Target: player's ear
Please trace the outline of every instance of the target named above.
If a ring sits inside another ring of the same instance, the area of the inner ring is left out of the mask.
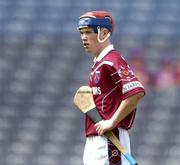
[[[107,35],[109,32],[110,31],[106,28],[101,28],[100,33],[100,39],[104,39]]]
[[[98,29],[98,32],[97,39],[99,43],[103,43],[105,41],[111,36],[111,32],[106,28],[102,28],[98,27],[97,31]]]

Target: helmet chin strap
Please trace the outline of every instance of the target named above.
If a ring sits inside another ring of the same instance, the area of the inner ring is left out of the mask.
[[[110,36],[112,34],[109,32],[105,38],[101,40],[100,38],[100,34],[101,30],[99,26],[97,28],[97,33],[98,31],[97,35],[98,33],[97,38],[98,42],[101,43],[105,42]]]

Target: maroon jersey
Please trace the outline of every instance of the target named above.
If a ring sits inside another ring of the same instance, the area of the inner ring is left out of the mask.
[[[144,93],[144,88],[128,65],[124,59],[117,51],[113,49],[113,45],[109,46],[103,50],[96,60],[92,68],[89,85],[92,89],[93,93],[93,96],[96,107],[103,119],[110,119],[118,108],[123,100],[130,96],[143,91]],[[129,114],[126,118],[119,123],[117,127],[121,127],[125,129],[127,129],[131,128],[133,121],[135,116],[136,110],[135,110]],[[91,119],[87,116],[86,115],[85,126],[86,136],[94,135],[98,135],[95,129],[94,124]]]

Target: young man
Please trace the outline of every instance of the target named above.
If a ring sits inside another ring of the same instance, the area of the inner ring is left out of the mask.
[[[86,116],[85,126],[86,136],[86,143],[84,151],[84,158],[83,156],[84,165],[130,165],[129,163],[110,141],[102,135],[107,131],[112,130],[120,140],[122,144],[125,146],[130,154],[130,141],[128,133],[128,129],[130,129],[134,120],[135,115],[136,111],[136,107],[139,101],[144,95],[144,88],[135,75],[121,54],[116,51],[111,43],[109,38],[112,34],[114,30],[114,21],[112,16],[109,12],[103,11],[92,11],[84,14],[79,18],[78,26],[81,36],[82,43],[85,51],[93,55],[94,57],[94,62],[91,73],[89,85],[92,88],[94,101],[97,109],[100,114],[104,120],[101,121],[95,124]]]

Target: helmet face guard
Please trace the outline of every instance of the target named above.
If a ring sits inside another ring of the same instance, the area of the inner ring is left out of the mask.
[[[112,24],[110,19],[108,18],[96,18],[86,17],[82,17],[84,18],[80,18],[78,24],[78,29],[80,30],[82,28],[89,27],[93,28],[94,32],[97,33],[98,33],[97,27],[103,28],[101,27],[107,28],[112,34]]]

